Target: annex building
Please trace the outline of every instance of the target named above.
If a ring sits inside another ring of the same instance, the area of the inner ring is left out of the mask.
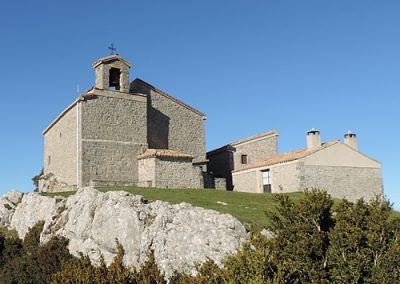
[[[335,198],[345,198],[352,201],[362,198],[369,200],[379,196],[383,196],[383,185],[381,173],[381,164],[358,150],[357,135],[348,131],[344,136],[344,142],[338,140],[325,143],[321,143],[320,131],[313,129],[307,132],[307,147],[278,155],[277,146],[277,138],[278,134],[275,130],[234,142],[207,153],[207,159],[209,159],[209,169],[214,172],[216,176],[222,176],[226,178],[228,188],[235,191],[259,193],[284,193],[300,191],[306,189],[318,189],[326,191]]]

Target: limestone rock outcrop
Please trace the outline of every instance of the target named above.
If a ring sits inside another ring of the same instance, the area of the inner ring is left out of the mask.
[[[246,231],[242,224],[232,216],[197,207],[184,203],[174,205],[161,201],[149,202],[141,196],[137,196],[121,191],[116,191],[103,193],[91,188],[84,188],[68,198],[58,197],[48,197],[35,193],[20,194],[21,198],[14,194],[15,198],[6,196],[0,199],[0,204],[13,203],[5,207],[0,205],[0,225],[17,230],[19,235],[22,239],[29,229],[40,220],[44,220],[45,224],[40,241],[45,242],[55,235],[63,236],[70,240],[69,249],[72,254],[76,255],[80,252],[89,255],[92,261],[96,263],[99,259],[100,255],[104,256],[106,263],[110,263],[116,253],[116,238],[122,244],[126,252],[125,259],[126,264],[138,267],[147,259],[146,253],[153,249],[157,265],[169,278],[175,270],[182,272],[194,274],[196,265],[210,259],[221,265],[224,258],[238,249],[246,239]]]
[[[48,174],[44,175],[43,175],[39,178],[38,187],[38,191],[41,192],[62,192],[69,191],[73,190],[72,187],[61,181],[58,177],[51,173]]]
[[[0,227],[9,227],[11,222],[11,219],[14,213],[16,207],[20,202],[22,198],[23,194],[15,190],[14,190],[7,192],[0,200]]]

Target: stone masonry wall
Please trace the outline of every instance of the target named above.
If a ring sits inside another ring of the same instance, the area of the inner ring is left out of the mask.
[[[155,160],[155,170],[156,174],[155,183],[155,187],[160,188],[203,188],[203,179],[201,169],[198,167],[193,166],[191,161],[187,159],[174,159],[163,158]]]
[[[226,180],[225,178],[215,178],[215,189],[225,190],[227,189]]]
[[[351,201],[354,201],[363,197],[365,200],[369,200],[373,198],[377,195],[383,195],[383,186],[380,169],[376,168],[346,167],[313,166],[306,165],[303,170],[304,180],[302,184],[302,188],[315,188],[325,190],[335,198],[345,198]]]
[[[248,165],[241,163],[241,155],[248,155],[248,164],[256,162],[256,161],[271,155],[277,154],[277,136],[268,136],[260,140],[258,140],[237,145],[232,146],[236,148],[236,152],[234,154],[234,170],[238,170]]]
[[[135,184],[138,180],[138,166],[136,156],[144,152],[147,147],[147,134],[146,127],[147,123],[146,108],[146,102],[134,100],[101,96],[88,100],[82,103],[82,142],[81,151],[82,161],[81,165],[82,171],[82,186],[87,186],[92,181],[104,183],[109,182],[113,184]]]
[[[53,126],[44,134],[44,174],[52,173],[62,182],[72,185],[77,185],[77,125],[76,118],[77,120],[76,106],[74,106]]]
[[[301,189],[301,182],[302,176],[301,178],[300,163],[297,161],[290,163],[278,164],[274,166],[270,167],[270,180],[272,189],[271,190],[272,193],[284,193],[300,191]]]
[[[158,149],[171,149],[180,151],[194,155],[194,160],[205,160],[205,130],[203,118],[199,115],[175,102],[159,94],[152,90],[150,90],[148,117],[148,140],[149,148]]]
[[[146,147],[142,145],[129,143],[108,142],[94,141],[82,141],[82,185],[87,186],[92,184],[97,185],[133,185],[137,183],[138,179],[138,165],[136,157],[145,151]]]
[[[147,158],[149,159],[144,159],[138,160],[139,170],[139,179],[138,186],[143,187],[154,187],[155,185],[156,172],[155,171],[155,158]]]
[[[246,171],[235,173],[233,175],[233,182],[234,186],[233,190],[236,191],[243,192],[260,193],[261,191],[261,186],[259,189],[258,181],[259,175],[258,177],[258,173],[257,169],[252,171]]]
[[[101,140],[131,142],[146,144],[147,142],[147,133],[146,128],[147,122],[146,107],[146,103],[140,101],[102,96],[98,96],[97,98],[88,100],[82,103],[82,139]],[[117,94],[119,92],[112,92]]]

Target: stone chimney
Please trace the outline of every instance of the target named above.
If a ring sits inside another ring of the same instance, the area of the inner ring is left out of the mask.
[[[320,131],[316,130],[313,127],[311,130],[307,132],[307,150],[310,151],[314,150],[320,147],[321,146],[321,142]]]
[[[344,144],[345,144],[356,150],[358,150],[358,146],[356,134],[349,130],[344,136]]]

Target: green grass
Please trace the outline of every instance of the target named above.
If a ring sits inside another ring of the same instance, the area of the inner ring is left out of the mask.
[[[75,194],[77,192],[75,191],[68,191],[64,192],[60,192],[52,193],[43,192],[39,194],[43,196],[48,196],[52,197],[57,196],[68,197]]]
[[[162,189],[148,188],[126,187],[109,187],[107,188],[97,188],[102,192],[122,190],[137,195],[141,195],[148,200],[160,200],[169,202],[175,204],[185,202],[192,204],[192,205],[215,210],[222,213],[228,213],[235,217],[245,225],[250,230],[259,230],[270,225],[270,221],[264,211],[275,211],[278,204],[274,194],[263,194],[235,192],[207,189]],[[76,192],[62,192],[60,193],[42,193],[46,196],[61,196],[68,197]],[[286,194],[295,202],[302,198],[304,194],[300,192]],[[391,219],[400,218],[400,212],[393,211]],[[340,200],[334,200],[336,205]]]

